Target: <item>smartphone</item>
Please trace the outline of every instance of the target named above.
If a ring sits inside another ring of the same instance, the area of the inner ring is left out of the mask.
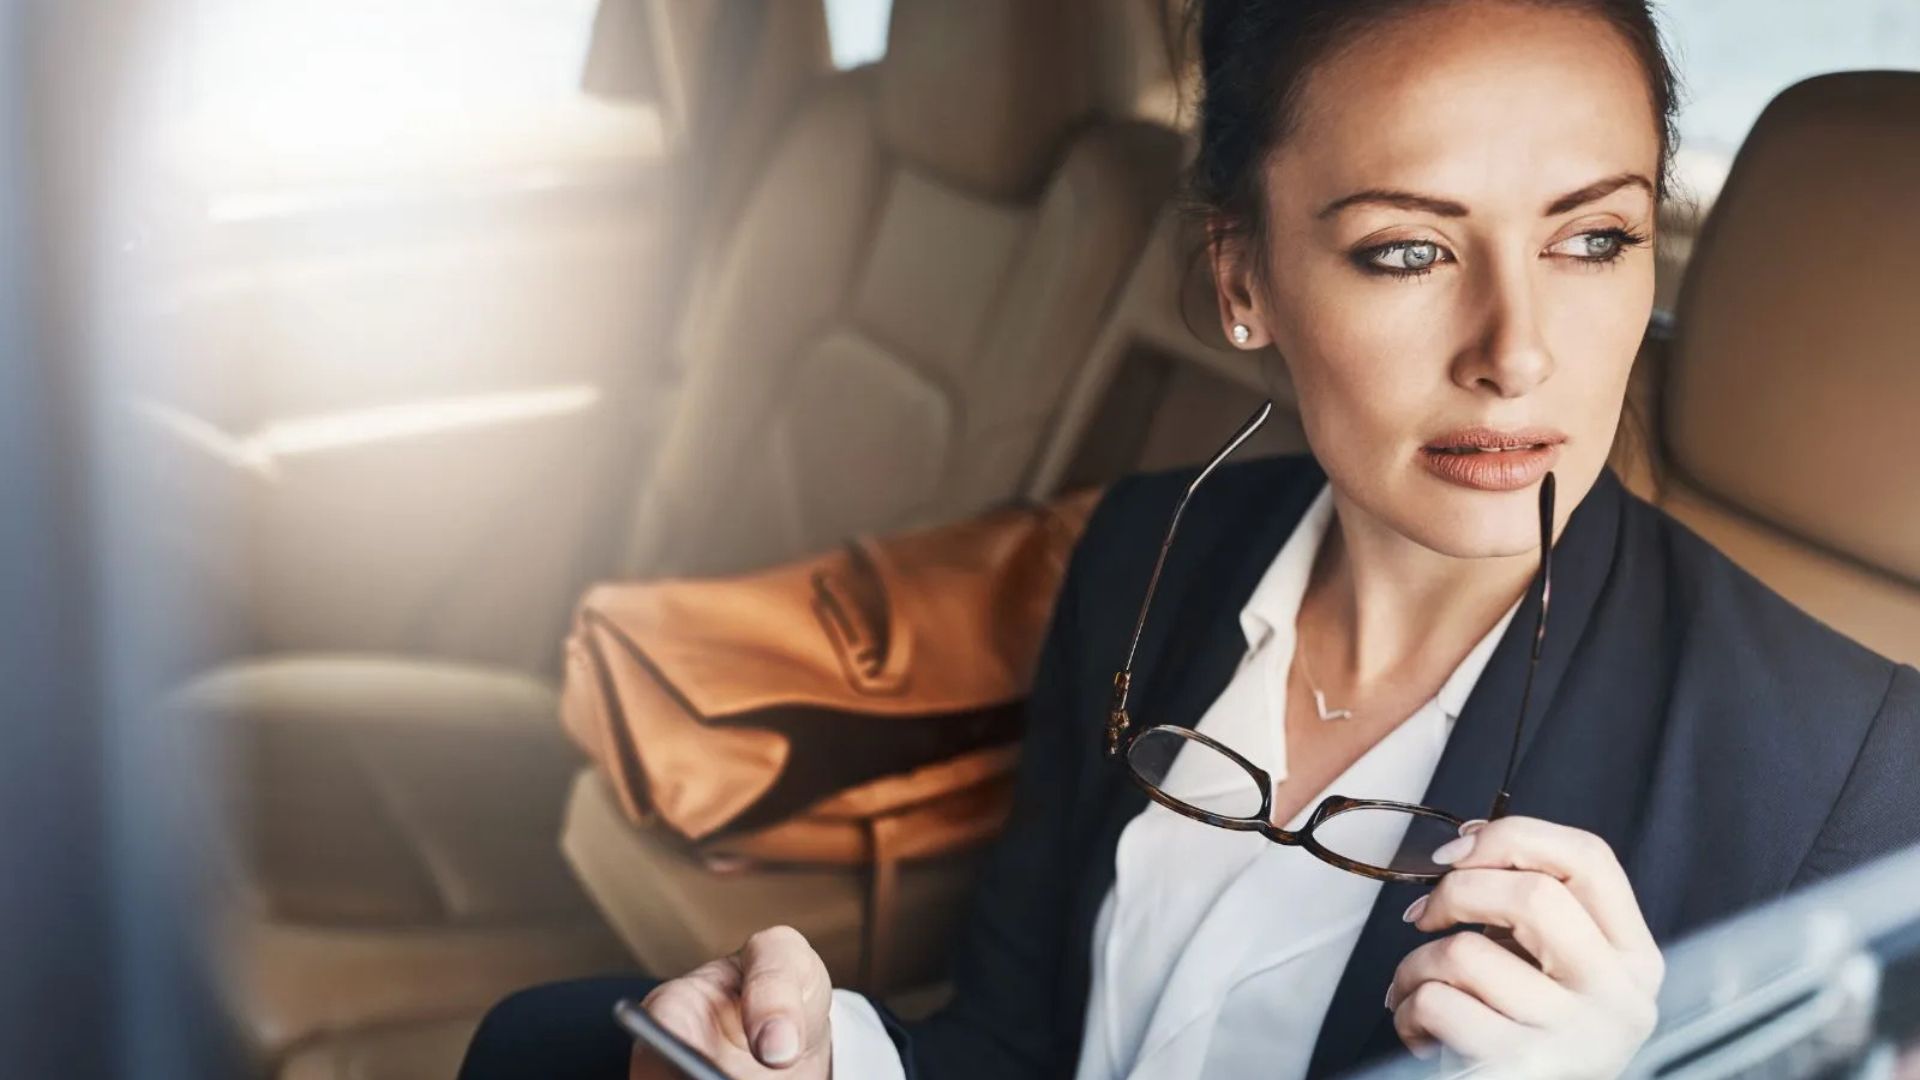
[[[614,1007],[614,1016],[637,1040],[645,1044],[662,1060],[688,1080],[731,1080],[728,1076],[706,1056],[670,1032],[633,999],[621,999]]]

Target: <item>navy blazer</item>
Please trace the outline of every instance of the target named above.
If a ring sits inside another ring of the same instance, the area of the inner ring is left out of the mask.
[[[1552,607],[1510,811],[1575,826],[1604,837],[1626,867],[1651,930],[1661,940],[1920,840],[1920,672],[1880,657],[1801,612],[1665,514],[1629,493],[1605,471],[1567,522],[1555,551]],[[1101,748],[1108,695],[1172,509],[1192,470],[1122,480],[1103,498],[1071,563],[1037,673],[1014,816],[986,864],[953,961],[954,999],[938,1014],[913,1024],[882,1014],[915,1080],[1071,1076],[1077,1062],[1089,988],[1093,920],[1113,881],[1116,841],[1146,799]],[[1237,614],[1326,479],[1311,457],[1285,457],[1224,467],[1199,490],[1182,521],[1135,666],[1135,723],[1194,725],[1227,683],[1246,650]],[[1398,917],[1420,887],[1390,884],[1382,888],[1334,995],[1311,1060],[1311,1076],[1342,1073],[1399,1047],[1381,1000],[1396,964],[1426,937]],[[1530,614],[1512,620],[1459,717],[1424,799],[1463,817],[1485,816],[1500,780],[1527,661]]]

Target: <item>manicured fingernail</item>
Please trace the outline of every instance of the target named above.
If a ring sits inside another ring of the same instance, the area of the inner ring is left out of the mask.
[[[775,1018],[764,1024],[756,1041],[756,1054],[763,1064],[774,1066],[782,1066],[790,1063],[797,1057],[799,1050],[799,1038],[797,1029],[791,1022],[783,1018]]]
[[[1417,921],[1425,911],[1430,895],[1423,895],[1412,902],[1406,909],[1402,916],[1403,922],[1412,923]]]
[[[1384,1004],[1387,1011],[1392,1012],[1394,1008],[1392,986],[1390,983],[1385,996]]]
[[[1488,821],[1484,819],[1474,819],[1463,823],[1458,830],[1460,837],[1471,836],[1487,825]]]
[[[1475,841],[1474,836],[1468,835],[1451,840],[1435,850],[1431,857],[1433,862],[1442,866],[1449,866],[1465,856],[1471,851]]]

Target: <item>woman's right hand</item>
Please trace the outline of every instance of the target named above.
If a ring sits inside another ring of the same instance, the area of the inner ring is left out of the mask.
[[[708,963],[677,979],[659,985],[641,1004],[665,1028],[704,1054],[735,1080],[826,1080],[831,1076],[830,979],[823,961],[799,932],[784,925],[755,933],[737,953]],[[662,1080],[673,1075],[642,1046],[635,1047],[630,1080]]]

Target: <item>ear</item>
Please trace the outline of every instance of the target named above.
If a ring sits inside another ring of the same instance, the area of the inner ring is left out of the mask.
[[[1245,237],[1217,223],[1209,223],[1208,250],[1223,334],[1234,347],[1251,350],[1263,348],[1271,342],[1252,258]],[[1247,327],[1249,335],[1245,341],[1234,340],[1234,328],[1238,325]]]

